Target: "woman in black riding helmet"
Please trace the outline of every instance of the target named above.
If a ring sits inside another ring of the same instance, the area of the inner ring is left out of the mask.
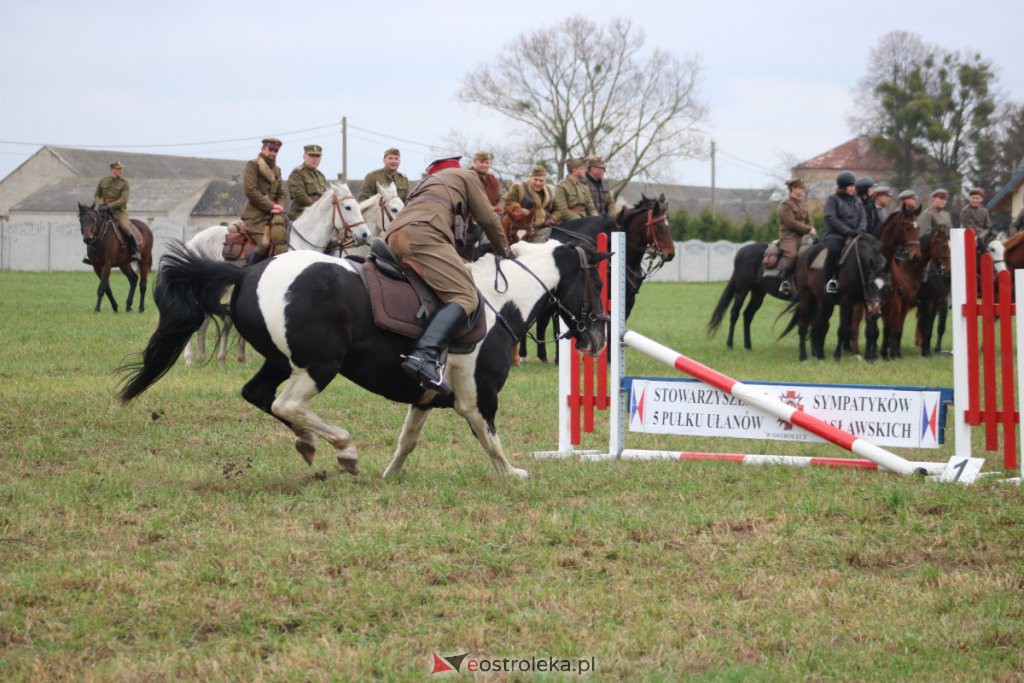
[[[852,237],[858,232],[866,230],[866,214],[863,203],[855,195],[856,178],[852,172],[844,171],[837,176],[837,191],[828,197],[825,204],[824,215],[826,225],[823,241],[828,253],[825,264],[826,294],[838,294],[838,284],[835,278],[836,266],[847,238]]]

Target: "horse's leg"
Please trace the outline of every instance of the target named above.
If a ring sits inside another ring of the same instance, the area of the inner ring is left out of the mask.
[[[266,360],[254,376],[243,387],[241,391],[243,398],[261,410],[274,417],[290,428],[292,427],[292,423],[274,413],[272,409],[277,387],[291,375],[291,369],[289,363],[285,360],[276,361]],[[316,450],[311,438],[311,449]]]
[[[902,358],[902,349],[901,351],[903,329],[905,324],[905,320],[909,312],[909,306],[903,305],[898,313],[897,320],[897,324],[894,336],[894,358]]]
[[[127,298],[125,312],[131,312],[132,310],[133,302],[135,291],[138,281],[138,277],[131,265],[130,261],[118,267],[129,281],[129,293]]]
[[[199,328],[186,345],[184,351],[184,359],[187,366],[192,366],[194,361],[201,364],[205,361],[206,355],[205,344],[206,332],[211,320],[210,316],[206,316]],[[195,351],[193,354],[193,347],[195,347]]]
[[[224,321],[217,339],[217,360],[220,365],[222,365],[226,362],[227,348],[227,338],[232,326],[231,320],[227,317]]]
[[[878,316],[868,314],[865,319],[865,337],[866,341],[865,358],[868,362],[873,362],[877,360],[878,352],[878,339],[879,335],[878,322]]]
[[[144,313],[145,303],[145,296],[147,288],[148,273],[151,267],[151,261],[147,260],[144,255],[144,261],[140,264],[139,273],[139,307],[138,311],[140,314]]]
[[[245,358],[246,341],[242,335],[238,333],[237,338],[237,354],[236,358],[238,363],[244,363],[246,359]]]
[[[734,296],[732,305],[730,309],[730,319],[728,336],[727,341],[727,347],[732,349],[734,344],[734,335],[735,327],[740,316],[744,301],[749,291],[749,288],[743,287],[738,287]]]
[[[430,408],[421,408],[414,405],[410,405],[400,434],[395,452],[390,462],[382,475],[385,479],[397,475],[401,472],[407,457],[417,446],[423,426],[430,412]]]
[[[834,305],[831,301],[827,300],[823,302],[819,302],[812,329],[811,346],[812,355],[819,360],[825,360],[824,346],[825,340],[830,324],[830,318],[833,311]]]
[[[537,358],[541,363],[549,363],[547,349],[545,340],[548,324],[552,317],[547,309],[541,311],[536,320],[535,330],[537,341]]]
[[[751,291],[750,300],[743,313],[744,323],[744,348],[747,350],[752,350],[750,328],[754,317],[761,306],[764,300],[766,293],[763,288],[755,288]]]
[[[111,267],[108,265],[104,265],[96,272],[100,278],[100,284],[98,290],[97,304],[95,312],[100,312],[100,302],[105,294],[114,312],[117,313],[119,309],[111,289],[109,282]]]
[[[865,307],[861,304],[853,305],[851,317],[850,328],[847,338],[847,345],[843,348],[856,356],[860,355],[859,343],[860,331],[861,325],[865,318]]]
[[[939,305],[936,340],[934,351],[937,353],[941,352],[941,342],[945,331],[948,313],[948,309],[945,299],[939,303]]]
[[[841,304],[839,311],[839,323],[837,331],[837,342],[833,356],[835,361],[840,361],[844,347],[848,348],[853,309],[852,305],[846,304]]]
[[[892,323],[891,318],[893,305],[890,300],[883,318],[883,336],[881,354],[883,359],[888,360],[891,358],[891,353]]]
[[[931,339],[935,316],[934,305],[934,301],[928,300],[919,304],[917,312],[917,333],[922,356],[927,357],[931,355]]]
[[[457,412],[464,417],[484,450],[490,458],[493,467],[499,474],[527,478],[528,474],[526,470],[513,467],[505,455],[495,427],[494,420],[498,405],[496,384],[478,388],[471,364],[457,365],[451,364],[449,374],[454,394],[454,406]]]
[[[316,448],[312,448],[312,434],[320,435],[331,443],[335,448],[335,454],[339,465],[347,474],[358,475],[358,455],[350,433],[342,428],[333,426],[326,422],[308,408],[309,402],[326,387],[341,367],[321,365],[294,369],[279,396],[273,401],[272,410],[275,415],[290,422],[293,431],[298,438],[294,446],[310,465]]]

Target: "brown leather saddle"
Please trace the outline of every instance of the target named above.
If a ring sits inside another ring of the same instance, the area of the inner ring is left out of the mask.
[[[381,238],[374,238],[371,243],[371,252],[363,264],[362,273],[363,280],[369,294],[375,324],[382,329],[418,340],[426,326],[443,304],[426,283],[415,274],[403,270],[391,250]],[[464,328],[451,343],[449,352],[453,354],[469,354],[486,335],[486,320],[482,303],[469,318]]]
[[[240,219],[228,225],[228,229],[222,249],[222,257],[227,261],[242,259],[248,260],[257,247],[255,238]]]

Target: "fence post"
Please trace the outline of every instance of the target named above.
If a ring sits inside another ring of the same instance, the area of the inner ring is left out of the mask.
[[[953,228],[950,242],[952,257],[951,292],[952,308],[951,312],[953,345],[954,425],[955,453],[957,457],[971,457],[971,427],[967,422],[966,415],[969,405],[969,390],[968,365],[967,330],[968,321],[964,314],[965,310],[967,287],[967,258],[974,259],[973,249],[969,254],[965,244],[965,230]],[[977,322],[973,318],[970,323],[977,327]]]

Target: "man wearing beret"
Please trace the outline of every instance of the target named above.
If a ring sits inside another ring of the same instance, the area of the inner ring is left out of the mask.
[[[99,210],[108,210],[119,228],[131,253],[130,259],[138,261],[142,259],[135,238],[130,229],[130,221],[127,209],[127,204],[130,192],[129,184],[123,177],[123,166],[119,161],[110,162],[110,175],[101,178],[94,194],[94,203]]]
[[[497,213],[500,211],[499,204],[501,200],[501,193],[500,184],[497,178],[489,172],[490,167],[493,156],[489,151],[483,150],[479,150],[473,155],[472,167],[479,175],[483,184],[485,193]]]
[[[984,197],[984,190],[978,187],[970,189],[970,203],[962,209],[960,216],[961,228],[972,228],[978,236],[988,242],[989,234],[992,229],[992,222],[987,208],[983,205]]]
[[[483,228],[496,253],[504,257],[511,256],[506,238],[497,215],[484,192],[481,177],[475,170],[461,168],[458,157],[436,160],[427,169],[429,176],[420,182],[389,228],[386,240],[402,267],[416,273],[434,291],[444,304],[431,320],[410,353],[402,359],[401,370],[420,381],[422,387],[444,396],[451,395],[451,388],[444,380],[444,369],[449,341],[463,332],[468,318],[480,305],[476,285],[454,246],[461,237],[455,230],[471,218]]]
[[[545,242],[551,234],[551,226],[555,224],[555,219],[552,214],[554,202],[555,187],[547,183],[547,171],[543,165],[534,165],[528,178],[522,182],[514,183],[505,195],[504,199],[506,206],[513,202],[518,203],[524,210],[533,211],[533,223],[534,231],[533,242]]]
[[[566,160],[567,176],[560,181],[555,189],[554,209],[556,220],[560,223],[578,218],[598,215],[591,194],[583,180],[586,171],[584,161],[578,158],[571,158]]]
[[[945,209],[949,194],[947,190],[941,188],[935,190],[932,194],[932,204],[929,208],[922,212],[918,221],[920,229],[920,235],[923,236],[939,229],[943,230],[949,235],[952,228],[951,216]]]
[[[388,148],[384,154],[384,166],[367,174],[361,183],[358,201],[362,202],[377,193],[377,183],[386,188],[392,181],[396,187],[398,197],[405,203],[408,196],[410,187],[408,178],[398,171],[401,160],[400,151],[396,148]]]
[[[597,215],[607,216],[614,215],[615,200],[610,191],[608,183],[604,178],[607,166],[604,160],[599,156],[586,157],[586,172],[584,176],[584,181],[591,195]]]
[[[781,282],[779,292],[788,297],[791,293],[790,277],[795,266],[800,242],[804,235],[816,235],[804,197],[806,190],[806,184],[799,178],[793,178],[786,182],[789,193],[788,198],[781,203],[778,208],[779,226],[779,247],[782,253],[779,277]]]
[[[291,220],[295,220],[303,213],[305,209],[320,199],[327,189],[326,177],[318,169],[322,155],[322,146],[314,144],[304,146],[303,163],[290,173],[288,181],[288,192],[290,199],[290,208],[289,215]]]
[[[243,188],[247,201],[243,208],[241,218],[249,232],[256,238],[257,247],[250,258],[249,265],[254,264],[267,257],[269,252],[281,253],[287,250],[284,205],[286,198],[286,192],[280,169],[276,164],[276,159],[282,143],[278,138],[263,138],[260,155],[246,164],[243,176]]]

